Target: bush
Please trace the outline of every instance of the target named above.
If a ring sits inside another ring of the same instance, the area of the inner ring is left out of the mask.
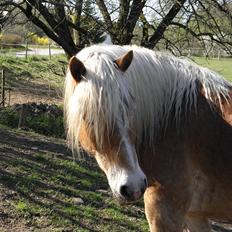
[[[59,106],[43,104],[29,103],[31,104],[24,104],[25,112],[26,112],[23,121],[22,126],[21,124],[22,129],[32,130],[32,131],[46,135],[51,136],[65,138],[65,133],[63,123],[63,115],[62,110]],[[19,116],[21,112],[21,105],[16,105],[14,106],[0,109],[0,124],[2,124],[14,128],[18,127],[19,120]]]
[[[10,127],[14,127],[13,128],[18,126],[19,116],[18,112],[9,108],[3,108],[1,109],[0,110],[0,124],[6,125]]]
[[[32,116],[27,117],[26,120],[25,125],[29,128],[38,133],[40,133],[46,135],[50,135],[56,137],[64,137],[64,136],[63,117],[59,116],[60,117],[56,117],[51,115],[42,115],[34,117]]]
[[[34,44],[41,45],[49,45],[50,41],[48,37],[40,37],[34,34],[30,34],[32,35],[29,35],[29,37]]]
[[[23,38],[21,36],[14,34],[1,34],[0,38],[0,42],[4,44],[4,43],[7,44],[21,44],[23,42]]]

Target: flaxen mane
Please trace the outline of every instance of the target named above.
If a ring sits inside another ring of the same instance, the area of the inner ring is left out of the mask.
[[[76,55],[78,59],[82,61],[87,70],[83,80],[75,86],[70,73],[67,73],[65,87],[65,116],[67,125],[72,125],[67,130],[69,138],[75,148],[78,148],[78,137],[81,123],[84,119],[92,129],[93,128],[98,146],[101,147],[103,143],[103,134],[107,132],[108,137],[112,132],[116,120],[121,120],[131,122],[130,126],[139,141],[142,136],[152,144],[155,135],[159,134],[159,129],[167,124],[170,113],[174,105],[174,113],[176,122],[180,122],[181,108],[187,111],[192,107],[196,106],[198,89],[197,82],[200,81],[206,97],[210,102],[216,97],[219,102],[229,99],[229,91],[228,89],[231,85],[214,72],[190,63],[190,62],[168,55],[135,46],[96,45],[84,49]],[[120,72],[113,61],[130,50],[133,50],[133,59],[131,64],[126,72]]]

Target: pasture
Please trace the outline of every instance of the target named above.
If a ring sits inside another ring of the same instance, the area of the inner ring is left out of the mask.
[[[8,55],[0,56],[0,69],[4,69],[6,82],[6,87],[10,87],[12,89],[11,94],[10,104],[30,102],[43,102],[60,104],[62,102],[63,82],[64,82],[63,78],[67,62],[65,56],[53,56],[51,60],[45,56],[30,56],[26,59]],[[7,98],[8,101],[8,95]]]
[[[110,191],[104,174],[100,171],[95,162],[88,161],[88,165],[82,160],[74,163],[71,153],[67,148],[64,140],[45,136],[28,131],[13,129],[0,125],[0,231],[6,232],[11,231],[23,232],[32,231],[76,231],[80,232],[89,231],[116,231],[139,231],[143,232],[148,231],[148,227],[143,210],[143,203],[141,202],[132,206],[120,206],[113,198]],[[63,73],[60,61],[66,62],[64,56],[54,57],[51,61],[44,57],[33,57],[26,60],[13,57],[0,57],[0,66],[6,68],[8,72],[9,84],[15,87],[30,86],[31,91],[22,90],[18,91],[14,103],[17,103],[17,99],[22,95],[33,102],[44,98],[44,94],[40,93],[38,95],[32,90],[40,89],[44,89],[48,91],[53,88],[55,92],[60,93],[63,85]],[[224,58],[220,60],[208,59],[195,57],[194,61],[199,64],[206,66],[218,72],[232,82],[231,58]],[[57,95],[51,95],[51,100],[58,104],[62,103],[62,96],[57,100]],[[231,231],[224,229],[222,230],[216,226],[217,231]],[[50,85],[49,89],[44,82]]]
[[[76,231],[80,232],[95,231],[148,231],[147,224],[143,212],[141,203],[136,206],[121,207],[113,200],[104,176],[94,164],[87,165],[82,160],[74,164],[71,153],[67,148],[64,140],[47,137],[37,134],[20,130],[14,130],[1,126],[0,129],[0,152],[1,156],[0,167],[0,230],[2,232],[18,231],[16,232],[27,231]]]
[[[198,64],[213,70],[217,72],[226,78],[227,80],[232,81],[232,58],[222,58],[218,60],[219,59],[213,58],[207,59],[203,57],[193,57],[192,60]]]

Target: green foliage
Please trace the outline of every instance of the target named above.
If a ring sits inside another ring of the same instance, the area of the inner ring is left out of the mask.
[[[63,123],[63,116],[56,116],[48,114],[44,113],[46,114],[38,115],[29,115],[24,119],[23,128],[29,129],[38,133],[51,136],[58,137],[65,137],[65,133]],[[0,124],[8,126],[12,128],[16,128],[18,127],[19,117],[19,112],[17,111],[13,108],[2,108],[0,111]]]
[[[1,109],[0,110],[0,124],[2,124],[13,128],[18,126],[19,116],[18,112],[9,108],[3,108]]]
[[[17,210],[22,211],[26,211],[27,207],[27,205],[24,201],[20,200],[15,206]]]
[[[38,133],[40,133],[46,135],[51,135],[57,137],[63,137],[65,136],[63,124],[63,117],[59,116],[60,117],[56,117],[51,115],[46,115],[45,113],[45,115],[33,117],[34,116],[30,116],[26,118],[26,126]]]

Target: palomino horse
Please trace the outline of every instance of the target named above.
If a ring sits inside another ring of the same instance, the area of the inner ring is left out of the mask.
[[[65,98],[65,114],[68,138],[75,149],[82,147],[95,157],[100,167],[105,173],[114,196],[122,203],[128,203],[136,201],[144,195],[145,211],[151,231],[156,232],[178,232],[187,227],[189,231],[197,232],[211,231],[207,219],[232,219],[232,99],[232,85],[217,74],[205,68],[199,67],[184,60],[135,46],[96,45],[84,49],[69,61],[69,70],[66,77]]]

